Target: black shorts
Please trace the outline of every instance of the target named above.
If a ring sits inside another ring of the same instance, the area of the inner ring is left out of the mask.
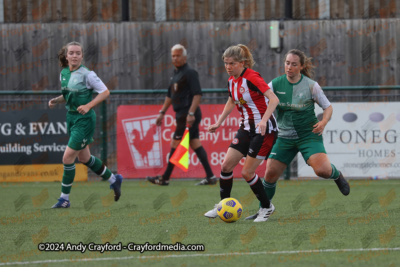
[[[231,143],[230,147],[235,149],[242,153],[245,157],[247,155],[250,157],[260,159],[267,159],[277,138],[277,132],[274,131],[268,134],[267,132],[263,137],[261,134],[251,133],[242,129],[239,129],[235,137]]]
[[[186,112],[177,112],[176,115],[176,129],[174,133],[173,139],[176,140],[181,140],[183,136],[184,132],[186,128],[186,120],[188,113]],[[191,127],[189,127],[189,135],[190,139],[199,139],[199,125],[201,121],[202,116],[200,108],[198,108],[195,113],[195,120]]]

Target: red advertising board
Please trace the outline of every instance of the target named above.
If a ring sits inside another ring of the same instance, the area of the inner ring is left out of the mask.
[[[157,105],[124,105],[118,107],[117,116],[117,150],[118,172],[127,178],[143,178],[147,176],[151,176],[162,175],[167,165],[169,156],[171,139],[176,127],[175,120],[175,114],[171,107],[165,115],[162,126],[156,126],[155,122],[161,106]],[[223,110],[224,105],[201,105],[202,119],[200,126],[200,140],[208,155],[209,162],[214,174],[219,177],[221,166],[227,150],[231,142],[235,136],[240,124],[240,114],[235,110],[229,115],[222,126],[214,133],[207,132],[208,125],[215,124]],[[189,150],[190,154],[189,172],[184,172],[176,167],[173,172],[171,177],[176,178],[202,178],[206,176],[205,171],[193,150]],[[241,170],[244,162],[244,158],[234,170],[234,177],[241,177]],[[257,168],[257,174],[263,177],[265,170],[265,161]]]

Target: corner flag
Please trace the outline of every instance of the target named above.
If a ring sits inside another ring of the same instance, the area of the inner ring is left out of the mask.
[[[169,161],[186,172],[188,171],[189,161],[189,130],[187,127],[184,132],[182,140],[173,154]]]

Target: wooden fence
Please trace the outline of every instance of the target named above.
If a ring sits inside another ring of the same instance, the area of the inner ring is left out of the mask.
[[[156,21],[157,3],[163,2],[166,15],[165,21],[255,21],[275,19],[282,19],[285,15],[285,1],[279,0],[173,0],[127,0],[129,7],[129,21]],[[4,22],[9,23],[88,22],[120,22],[122,18],[123,0],[9,0],[4,0]],[[391,18],[400,18],[400,0],[308,0],[293,0],[291,16],[295,19],[306,20],[322,18],[333,19]]]
[[[0,60],[0,90],[35,91],[59,89],[59,69],[57,59],[57,51],[65,44],[73,40],[81,42],[84,46],[85,66],[94,70],[110,89],[162,89],[167,87],[173,70],[170,58],[170,48],[177,43],[183,44],[188,49],[188,63],[200,73],[202,88],[225,88],[227,77],[221,57],[224,50],[231,45],[241,43],[246,44],[252,50],[256,63],[254,69],[260,72],[266,82],[283,73],[283,61],[285,53],[292,48],[300,49],[313,58],[316,69],[315,79],[323,86],[343,86],[398,85],[400,81],[399,73],[400,53],[400,19],[371,19],[369,20],[330,20],[284,21],[281,33],[284,48],[279,52],[270,48],[270,22],[172,22],[158,23],[152,22],[102,23],[0,24],[0,49],[2,53]]]

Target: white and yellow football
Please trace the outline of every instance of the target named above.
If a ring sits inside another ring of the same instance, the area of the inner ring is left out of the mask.
[[[242,206],[239,201],[234,198],[226,198],[222,200],[221,200],[217,206],[217,212],[221,220],[222,220],[228,223],[234,222],[238,220],[241,216],[243,211]]]

